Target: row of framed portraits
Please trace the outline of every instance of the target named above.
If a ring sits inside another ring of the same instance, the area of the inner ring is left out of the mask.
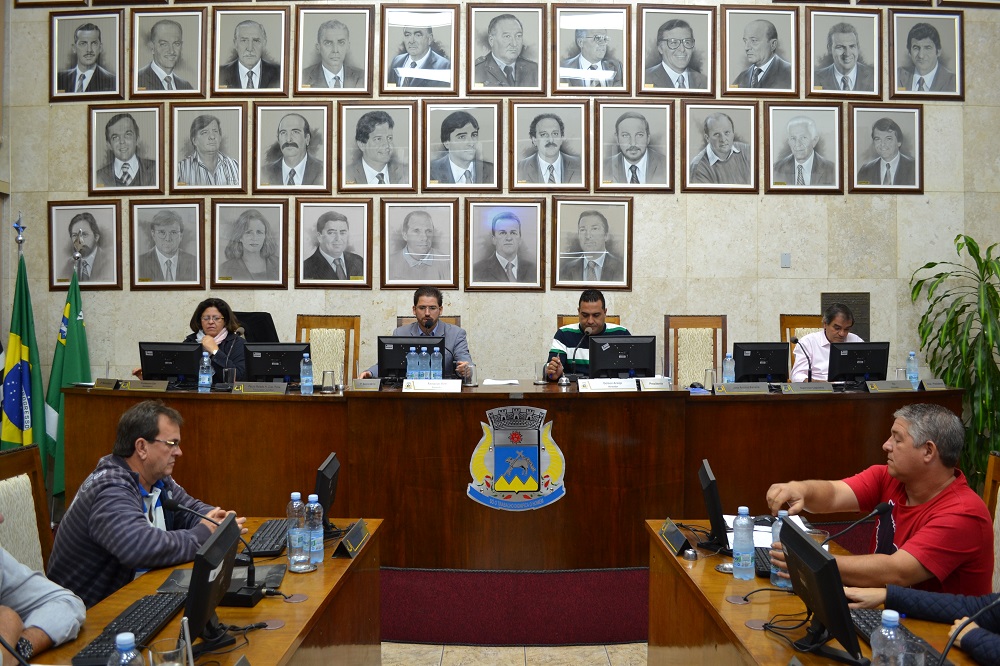
[[[296,288],[372,289],[373,279],[373,199],[295,199],[295,225],[289,220],[289,201],[284,199],[172,199],[131,201],[128,261],[132,290],[204,289],[208,267],[210,288],[288,288],[288,231],[294,226],[294,284]],[[546,198],[469,198],[464,200],[464,244],[460,245],[460,204],[457,198],[381,199],[379,259],[382,289],[409,289],[427,284],[446,289],[458,289],[459,264],[464,262],[464,289],[471,291],[544,291],[546,287]],[[551,287],[577,289],[589,286],[630,291],[632,283],[632,199],[628,197],[584,198],[555,197],[552,204]],[[122,290],[124,242],[121,231],[121,202],[116,200],[49,201],[49,239],[50,291],[67,290],[75,268],[83,290]],[[203,222],[206,205],[212,209],[208,243]]]
[[[888,29],[883,32],[883,10],[863,7],[804,7],[805,29],[801,28],[799,6],[693,5],[638,5],[634,40],[631,5],[547,4],[383,4],[375,30],[376,6],[295,7],[295,32],[290,31],[292,7],[243,6],[131,9],[130,38],[123,35],[124,9],[51,13],[50,94],[52,102],[87,99],[160,98],[243,96],[304,96],[384,95],[531,94],[581,94],[581,88],[599,88],[600,95],[669,95],[798,97],[802,78],[807,96],[881,98],[886,87],[891,98],[964,99],[964,51],[963,14],[960,10],[888,9]],[[752,80],[753,63],[765,64],[771,54],[777,56],[771,75]],[[919,71],[929,71],[935,85],[918,86]],[[461,49],[459,12],[464,8],[467,32]],[[79,77],[75,70],[96,64],[96,75]],[[934,43],[933,61],[919,46],[926,39]],[[769,25],[762,47],[752,33]],[[239,76],[250,67],[258,77],[245,81]],[[849,86],[841,83],[840,69],[849,73]],[[131,44],[128,69],[125,65],[126,44]],[[889,81],[882,81],[887,59]],[[687,74],[678,84],[677,71]]]
[[[170,132],[164,131],[164,105],[90,105],[90,194],[246,194],[251,180],[253,193],[376,193],[434,191],[500,192],[505,184],[511,192],[645,191],[666,192],[681,191],[758,192],[760,153],[763,157],[765,192],[843,194],[870,191],[923,192],[922,105],[850,103],[845,124],[842,101],[648,101],[532,100],[509,100],[509,123],[505,140],[504,102],[493,100],[398,102],[341,101],[334,133],[332,101],[298,104],[254,102],[254,132],[247,131],[247,102],[170,103]],[[288,182],[281,176],[285,150],[301,150],[302,178]],[[889,182],[870,176],[871,165],[879,160],[907,162],[906,177],[894,168]],[[308,136],[300,135],[295,149],[281,143],[285,123],[304,123]],[[217,158],[214,177],[205,180],[201,154],[209,141]],[[379,160],[390,179],[380,184],[365,171],[370,160]],[[885,151],[875,136],[891,122],[896,145]],[[127,183],[114,171],[131,158],[138,166]],[[788,176],[797,162],[815,168],[802,179]],[[548,178],[541,165],[554,160],[562,165],[557,177]],[[465,161],[466,178],[454,161]],[[730,151],[733,159],[716,162]]]

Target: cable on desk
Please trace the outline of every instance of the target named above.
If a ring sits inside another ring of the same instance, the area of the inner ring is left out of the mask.
[[[760,592],[772,591],[775,592],[781,592],[789,594],[794,594],[793,590],[789,588],[764,587],[762,588],[758,588],[743,596],[743,601],[749,602],[749,597]]]

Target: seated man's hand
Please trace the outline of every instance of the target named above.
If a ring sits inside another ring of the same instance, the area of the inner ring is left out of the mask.
[[[844,587],[845,594],[848,599],[850,608],[875,608],[884,604],[886,599],[887,593],[886,588],[870,588]]]
[[[469,374],[470,366],[469,362],[461,361],[455,363],[455,371],[457,375],[461,378],[467,378]]]
[[[208,527],[213,533],[221,522],[225,519],[228,514],[229,513],[220,507],[216,507],[205,514],[210,520],[215,521],[214,523],[203,518],[200,522]]]
[[[790,515],[799,514],[803,507],[805,499],[803,490],[795,481],[786,483],[779,483],[771,485],[766,494],[766,499],[772,514],[776,516],[779,510],[787,505],[787,509]]]
[[[236,522],[240,529],[242,534],[246,534],[248,531],[248,529],[244,527],[246,521],[246,517],[236,516]],[[236,511],[228,511],[227,515],[231,514],[236,515]]]
[[[564,371],[560,358],[557,356],[553,356],[546,365],[546,377],[551,381],[557,380],[562,376]]]
[[[771,565],[778,569],[778,576],[785,579],[790,579],[784,553],[780,542],[775,542],[771,544],[771,548],[769,552]]]
[[[366,370],[360,374],[359,378],[362,379],[368,379],[373,377],[372,373],[370,371]]]
[[[141,380],[143,377],[143,373],[141,368],[142,367],[133,369],[132,374],[134,376]]]
[[[980,628],[975,622],[971,622],[966,626],[964,627],[955,639],[955,645],[961,647],[962,638],[974,629]],[[969,618],[967,617],[956,619],[952,627],[949,631],[949,636],[953,635],[961,624]]]
[[[12,647],[16,644],[24,629],[22,620],[18,613],[9,607],[5,606],[0,606],[0,634]],[[2,664],[6,664],[9,662],[5,658]],[[17,664],[14,659],[8,663]],[[0,648],[0,652],[6,652]]]

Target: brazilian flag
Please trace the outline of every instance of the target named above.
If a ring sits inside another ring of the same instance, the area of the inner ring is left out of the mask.
[[[45,405],[42,383],[40,360],[35,334],[33,313],[23,254],[19,261],[9,335],[3,372],[2,429],[0,436],[3,449],[38,443],[43,450],[46,442],[44,413]]]

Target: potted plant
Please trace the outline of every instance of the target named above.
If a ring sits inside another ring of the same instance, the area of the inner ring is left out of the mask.
[[[928,364],[932,372],[949,386],[964,389],[963,420],[966,425],[965,445],[960,463],[972,488],[978,488],[983,482],[989,451],[1000,449],[1000,257],[996,256],[999,243],[988,246],[984,257],[977,242],[967,235],[959,234],[955,239],[956,252],[961,260],[964,252],[968,261],[929,262],[915,271],[911,277],[911,300],[915,303],[926,289],[927,308],[919,323],[920,348],[926,352]],[[936,270],[931,276],[925,272]]]

